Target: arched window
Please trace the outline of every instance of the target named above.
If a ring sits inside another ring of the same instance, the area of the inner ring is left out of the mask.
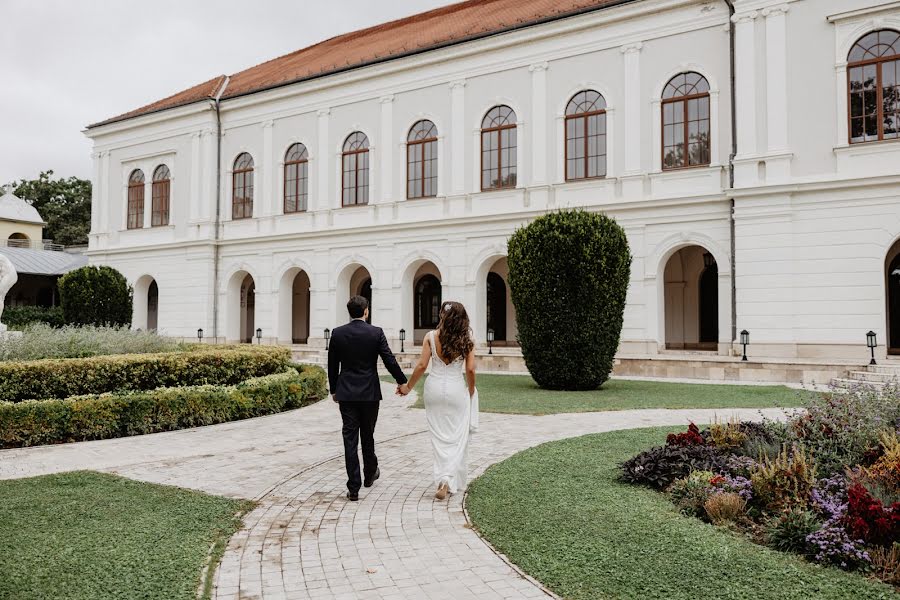
[[[253,214],[254,172],[254,162],[252,156],[247,153],[241,153],[235,160],[233,169],[232,212],[232,219],[252,218]]]
[[[164,226],[169,224],[170,188],[170,171],[166,165],[159,165],[155,170],[153,175],[152,192],[151,221],[151,226]]]
[[[306,211],[308,207],[308,151],[304,144],[294,143],[287,150],[284,161],[284,188],[283,209],[285,214]]]
[[[669,81],[664,90],[662,98],[662,109],[663,153],[662,166],[663,170],[710,165],[710,107],[709,84],[703,76],[695,72],[686,72],[677,75]]]
[[[128,188],[127,225],[127,229],[135,229],[143,227],[144,219],[144,186],[145,178],[143,173],[139,168],[131,172],[129,179]]]
[[[586,90],[576,94],[567,105],[565,122],[566,128],[566,180],[573,180],[602,177],[606,176],[607,153],[606,146],[606,101],[597,91]]]
[[[855,43],[848,56],[848,79],[850,134],[850,143],[855,143],[900,138],[900,35],[897,31],[885,29],[868,33]]]
[[[407,144],[407,197],[411,199],[416,198],[437,196],[437,130],[435,124],[429,120],[421,120],[414,124],[408,133]]]
[[[482,173],[481,190],[512,188],[516,186],[517,176],[517,143],[516,114],[509,106],[501,105],[489,110],[482,122]]]
[[[440,281],[433,274],[426,274],[420,278],[416,285],[415,296],[415,329],[433,329],[437,327],[440,319],[441,291],[442,292]]]
[[[369,142],[367,136],[361,132],[354,132],[348,136],[343,145],[342,162],[342,202],[343,206],[363,205],[368,204],[369,194]]]

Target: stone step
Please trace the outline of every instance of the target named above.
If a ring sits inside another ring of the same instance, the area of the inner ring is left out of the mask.
[[[884,363],[880,363],[876,365],[869,365],[866,367],[867,371],[874,373],[878,373],[891,374],[900,377],[900,364]]]
[[[885,387],[886,382],[880,381],[863,381],[858,379],[840,378],[833,378],[831,381],[833,387],[840,389],[846,390],[860,385],[864,385],[879,389]]]
[[[898,380],[900,380],[900,374],[888,372],[862,371],[851,371],[848,378],[861,381],[876,382],[888,382]]]

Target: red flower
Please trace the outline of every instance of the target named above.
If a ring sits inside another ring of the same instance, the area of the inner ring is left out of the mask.
[[[843,522],[852,537],[860,538],[869,543],[889,547],[895,542],[900,540],[900,502],[896,502],[889,508],[885,508],[880,500],[873,497],[862,484],[857,482],[848,489],[848,510]]]
[[[687,432],[677,434],[671,433],[667,435],[666,444],[672,446],[685,446],[706,445],[702,436],[701,436],[699,428],[691,421]]]

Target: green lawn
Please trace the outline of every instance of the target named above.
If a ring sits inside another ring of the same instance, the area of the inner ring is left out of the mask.
[[[477,376],[481,412],[524,414],[546,414],[656,408],[678,409],[683,408],[744,408],[793,407],[801,405],[801,392],[782,386],[764,386],[674,383],[640,380],[610,379],[599,391],[577,392],[540,390],[529,375],[504,375],[484,374]],[[421,408],[424,380],[417,385],[418,397],[416,407]],[[388,377],[386,381],[394,381]]]
[[[645,448],[663,443],[669,427],[601,433],[537,446],[490,468],[470,486],[467,507],[478,531],[515,563],[565,599],[632,598],[694,599],[698,598],[797,599],[841,599],[898,598],[892,588],[837,569],[819,567],[794,556],[760,547],[740,536],[680,514],[664,495],[644,488],[617,483],[618,464]]]
[[[237,514],[249,507],[247,503],[172,487],[147,484],[93,472],[74,472],[65,474],[0,482],[0,597],[19,600],[42,599],[97,599],[101,598],[194,599],[201,582],[201,572],[213,545],[213,555],[217,561],[227,540],[239,526]]]

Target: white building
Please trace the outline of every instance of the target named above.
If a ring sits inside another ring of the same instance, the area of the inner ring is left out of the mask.
[[[469,307],[478,340],[492,327],[498,340],[515,340],[515,321],[505,284],[505,242],[514,229],[549,210],[575,206],[612,215],[626,229],[634,257],[620,354],[653,355],[669,348],[734,354],[737,331],[749,329],[756,357],[862,359],[868,329],[900,352],[900,243],[900,41],[900,2],[881,0],[733,0],[734,15],[725,0],[487,0],[452,6],[343,36],[205,84],[86,129],[95,147],[90,261],[115,266],[135,285],[135,327],[157,326],[169,335],[246,339],[259,327],[264,341],[322,344],[323,330],[346,320],[345,303],[351,293],[371,293],[373,318],[393,340],[433,326],[437,298],[460,299]]]

